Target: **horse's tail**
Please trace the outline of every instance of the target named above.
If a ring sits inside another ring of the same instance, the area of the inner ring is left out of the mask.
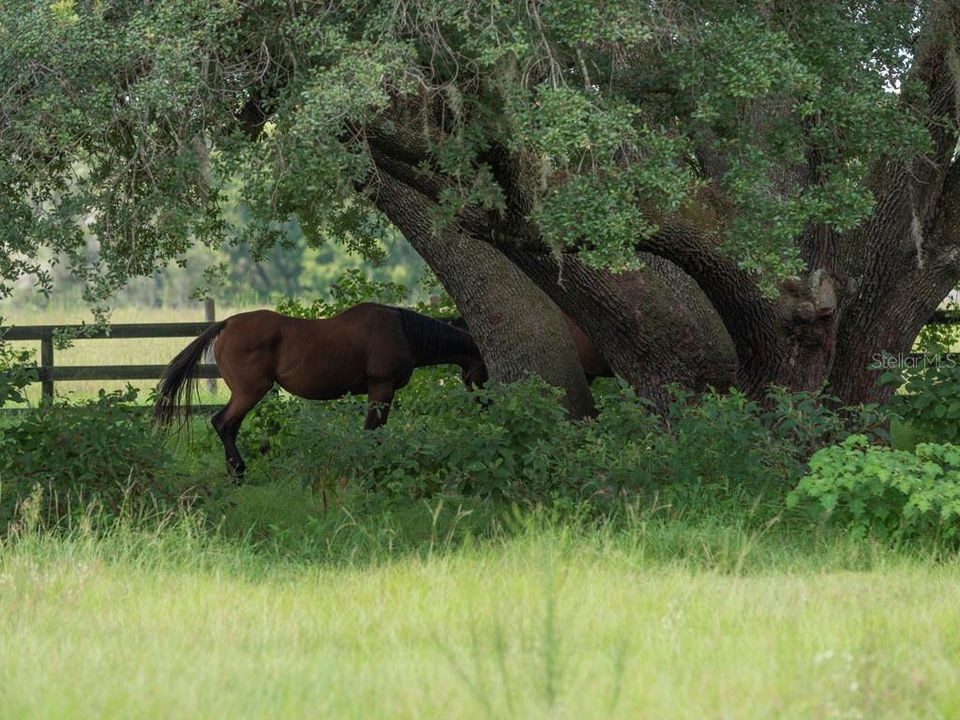
[[[194,374],[196,369],[208,348],[227,324],[225,320],[213,324],[209,327],[172,359],[165,371],[154,407],[153,414],[155,422],[162,427],[166,427],[177,417],[182,424],[189,415],[192,396],[195,391],[197,379]]]

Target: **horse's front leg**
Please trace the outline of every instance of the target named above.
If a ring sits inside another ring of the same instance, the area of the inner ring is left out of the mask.
[[[368,395],[369,405],[364,428],[370,430],[378,428],[386,423],[390,408],[394,395],[394,384],[390,382],[383,383],[371,384],[368,388]]]

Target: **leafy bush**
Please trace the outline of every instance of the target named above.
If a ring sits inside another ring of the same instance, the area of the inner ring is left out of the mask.
[[[0,408],[9,402],[25,402],[26,398],[23,391],[30,384],[36,381],[37,376],[33,361],[33,354],[27,350],[17,350],[10,346],[0,334]]]
[[[890,368],[881,377],[881,382],[899,388],[891,402],[890,413],[909,424],[918,439],[930,442],[960,442],[960,362],[948,355],[934,354],[913,366]]]
[[[306,403],[290,406],[294,413],[267,458],[270,465],[308,483],[331,486],[345,482],[381,494],[418,497],[444,492],[522,503],[539,503],[560,498],[604,504],[619,498],[647,493],[667,493],[691,486],[786,491],[805,471],[807,457],[818,448],[848,436],[844,415],[827,409],[815,395],[774,393],[765,406],[748,400],[742,394],[708,394],[697,400],[678,392],[666,418],[659,417],[623,383],[598,399],[599,416],[587,422],[569,423],[553,389],[534,379],[508,386],[490,385],[481,392],[470,393],[448,375],[420,372],[398,399],[388,424],[374,433],[360,431],[364,402],[349,399],[334,403]],[[869,425],[876,420],[869,408],[861,419]]]
[[[870,533],[883,537],[906,537],[936,533],[955,538],[960,530],[960,447],[948,444],[919,444],[914,453],[870,444],[866,436],[853,434],[840,445],[823,448],[810,459],[810,472],[788,496],[788,506],[810,507],[824,514],[833,522],[849,528],[859,535]]]
[[[97,400],[71,405],[60,403],[30,411],[0,426],[0,531],[7,526],[18,502],[34,494],[39,485],[44,503],[41,512],[45,519],[55,521],[72,510],[96,501],[109,511],[116,512],[123,503],[150,496],[163,497],[162,476],[169,459],[160,439],[151,429],[148,415],[129,405],[136,398],[137,390],[128,387],[126,391],[102,392]]]

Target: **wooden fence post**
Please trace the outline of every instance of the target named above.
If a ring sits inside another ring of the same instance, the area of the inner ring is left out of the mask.
[[[216,322],[215,302],[213,298],[207,297],[204,301],[204,309],[205,321],[209,323]],[[207,350],[204,357],[204,362],[210,364],[214,363],[212,344]],[[217,380],[211,377],[207,382],[209,392],[216,393],[217,389]]]
[[[46,370],[54,366],[54,357],[53,330],[46,331],[41,339],[40,366]],[[41,383],[41,405],[49,405],[53,403],[54,395],[54,382],[47,373]]]

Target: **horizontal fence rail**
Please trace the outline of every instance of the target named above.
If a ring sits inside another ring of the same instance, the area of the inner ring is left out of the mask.
[[[160,380],[164,375],[165,365],[98,365],[96,366],[57,366],[42,368],[38,368],[38,380],[42,382],[47,381],[115,380]],[[191,375],[198,378],[221,378],[217,366],[212,364],[200,364]]]
[[[209,299],[205,304],[206,321],[171,323],[127,323],[101,326],[79,325],[51,325],[0,327],[0,338],[13,341],[39,340],[41,344],[40,365],[36,368],[38,380],[42,385],[41,402],[51,402],[54,396],[54,383],[65,381],[98,380],[161,380],[167,365],[101,365],[57,366],[54,362],[54,340],[61,335],[77,340],[138,339],[180,337],[194,337],[202,333],[215,321],[214,304]],[[209,379],[213,391],[215,379],[221,377],[209,354],[195,370],[194,377]],[[960,324],[960,310],[937,310],[929,320],[929,324]],[[960,354],[951,353],[943,356],[951,362],[960,362]],[[925,358],[921,353],[910,353],[909,357],[917,362]]]
[[[54,338],[61,333],[78,340],[97,339],[140,339],[197,336],[209,327],[210,323],[204,322],[184,323],[146,324],[120,324],[101,327],[77,325],[47,326],[19,326],[6,329],[0,328],[0,333],[5,340],[41,340],[41,365],[37,368],[38,380],[43,383],[57,381],[92,380],[160,380],[167,365],[123,365],[57,366],[51,363]],[[201,378],[220,378],[219,372],[215,364],[201,364],[194,375]]]
[[[41,403],[53,402],[55,382],[90,380],[160,380],[164,375],[167,365],[89,365],[59,366],[54,363],[55,340],[59,337],[66,337],[75,340],[139,339],[181,337],[194,337],[204,332],[215,320],[215,305],[211,298],[204,302],[205,321],[172,323],[126,323],[100,326],[92,325],[48,325],[0,327],[0,339],[14,341],[40,340],[40,364],[36,369],[37,381],[41,383]],[[202,362],[196,369],[192,376],[208,379],[210,391],[215,390],[215,379],[221,377],[209,351]]]
[[[16,326],[0,330],[5,340],[53,340],[55,335],[62,334],[79,340],[92,339],[130,339],[178,337],[186,337],[199,335],[212,323],[208,322],[185,322],[183,323],[146,323],[140,324],[132,323],[101,326],[85,325],[29,326]]]

